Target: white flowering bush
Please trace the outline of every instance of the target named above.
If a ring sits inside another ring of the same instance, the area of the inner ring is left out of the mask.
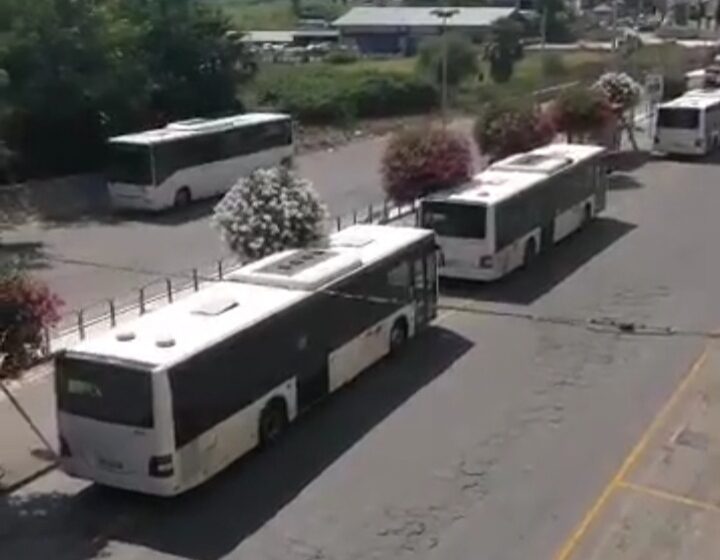
[[[626,110],[635,106],[640,99],[641,91],[641,87],[632,77],[625,73],[607,72],[600,77],[594,85],[594,88],[601,92],[606,98],[610,104],[622,110]]]
[[[220,231],[223,238],[232,250],[244,259],[257,259],[284,249],[309,246],[324,236],[327,211],[310,181],[300,178],[285,167],[255,170],[250,176],[239,180],[216,206],[214,210],[213,223]]]

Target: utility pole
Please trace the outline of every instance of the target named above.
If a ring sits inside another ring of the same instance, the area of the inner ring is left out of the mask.
[[[447,82],[448,66],[448,55],[447,26],[447,21],[460,11],[456,8],[439,8],[431,10],[431,14],[441,19],[442,35],[442,73],[441,80],[442,102],[441,109],[443,126],[447,126],[448,114],[448,86]]]

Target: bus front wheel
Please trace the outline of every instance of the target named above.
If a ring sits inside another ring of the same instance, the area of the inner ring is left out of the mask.
[[[192,201],[192,196],[189,188],[183,187],[177,191],[175,196],[174,203],[174,208],[183,208],[188,206]]]
[[[277,397],[270,400],[265,406],[261,414],[259,424],[259,438],[261,446],[266,446],[271,444],[276,441],[287,426],[288,422],[287,406],[283,398]]]

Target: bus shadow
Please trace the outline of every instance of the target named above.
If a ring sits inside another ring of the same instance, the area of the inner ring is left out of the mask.
[[[577,232],[540,256],[532,265],[530,269],[516,271],[506,278],[487,284],[462,281],[443,281],[442,290],[445,295],[491,302],[529,305],[547,293],[584,265],[634,229],[636,225],[608,217],[599,217],[587,227]]]
[[[212,214],[214,208],[219,201],[221,197],[214,197],[192,202],[187,208],[177,209],[173,208],[157,212],[127,211],[118,212],[114,213],[110,219],[115,222],[137,222],[165,226],[176,226],[205,219]]]
[[[471,341],[442,327],[432,326],[419,338],[409,343],[405,351],[396,357],[376,365],[349,386],[312,410],[291,427],[277,445],[265,451],[252,453],[203,486],[185,495],[170,499],[118,496],[126,506],[124,515],[135,519],[129,528],[118,527],[108,538],[184,558],[199,560],[215,560],[225,556],[270,520],[326,469],[369,432],[422,388],[444,373],[456,361],[469,351],[473,345]],[[110,499],[118,492],[104,492]],[[117,507],[112,499],[110,506]]]

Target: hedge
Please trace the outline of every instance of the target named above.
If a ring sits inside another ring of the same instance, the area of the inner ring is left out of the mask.
[[[381,117],[422,113],[435,108],[439,94],[434,86],[420,77],[397,72],[383,72],[371,70],[351,71],[320,67],[285,70],[260,77],[256,83],[256,97],[259,104],[289,113],[302,122],[323,124],[358,118]]]

